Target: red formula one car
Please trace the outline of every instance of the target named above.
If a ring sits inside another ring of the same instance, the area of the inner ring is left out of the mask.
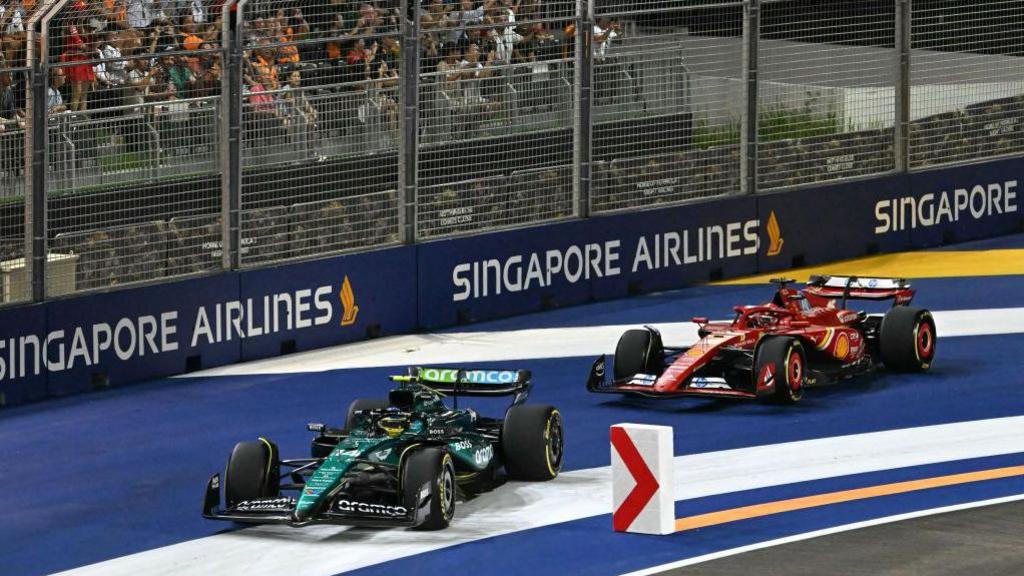
[[[654,397],[705,396],[749,399],[774,398],[790,404],[800,400],[806,387],[830,383],[840,379],[871,372],[881,367],[901,371],[922,371],[930,368],[936,349],[936,327],[930,311],[909,306],[915,292],[906,280],[899,279],[813,276],[803,289],[790,288],[791,279],[772,280],[778,286],[773,300],[765,305],[736,306],[733,321],[709,322],[707,318],[694,318],[701,340],[689,347],[663,347],[659,331],[651,327],[626,331],[618,341],[610,383],[606,375],[606,357],[600,357],[593,365],[587,384],[588,391]],[[846,308],[848,301],[853,300],[893,300],[893,306],[880,316]]]

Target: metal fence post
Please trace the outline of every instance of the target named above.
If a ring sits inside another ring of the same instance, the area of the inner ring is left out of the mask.
[[[574,201],[576,216],[583,218],[590,216],[590,201],[592,178],[592,138],[593,116],[592,112],[593,58],[592,32],[593,28],[593,4],[595,0],[577,0],[577,11],[575,45],[576,58],[574,87],[577,109],[574,125],[575,140],[574,153]]]
[[[240,268],[240,248],[241,242],[240,219],[241,185],[242,109],[242,81],[243,11],[246,0],[235,2],[226,2],[222,9],[222,32],[224,39],[224,52],[227,63],[227,73],[222,76],[221,117],[221,140],[222,144],[221,232],[222,266],[226,271]]]
[[[47,26],[54,11],[42,19],[32,18],[29,24],[26,51],[26,61],[30,70],[30,87],[26,100],[27,115],[30,124],[25,137],[25,168],[27,191],[25,198],[25,253],[26,275],[31,275],[30,299],[34,302],[42,302],[46,297],[47,212],[46,199],[48,116],[47,103],[48,55]]]
[[[895,21],[896,73],[895,91],[894,142],[895,170],[905,173],[909,168],[909,137],[911,92],[910,75],[911,41],[911,19],[910,0],[896,0],[895,7]]]
[[[743,42],[743,58],[742,71],[745,89],[746,112],[741,120],[741,140],[740,153],[741,157],[740,178],[741,193],[752,194],[757,192],[758,182],[758,43],[760,28],[760,0],[744,0]]]
[[[413,244],[417,239],[416,227],[417,201],[417,179],[419,80],[419,45],[420,11],[418,7],[412,11],[410,20],[409,0],[402,0],[402,11],[405,16],[402,20],[402,35],[401,48],[403,65],[399,72],[400,78],[399,103],[401,112],[399,119],[398,178],[400,188],[398,200],[399,233],[403,244]]]

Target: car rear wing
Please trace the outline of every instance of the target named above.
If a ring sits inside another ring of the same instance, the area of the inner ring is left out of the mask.
[[[407,375],[390,377],[395,382],[413,382],[422,384],[438,392],[457,396],[504,396],[515,395],[515,405],[524,401],[531,387],[531,372],[527,370],[457,368],[434,367],[409,367]]]
[[[906,279],[846,276],[815,275],[810,277],[802,292],[820,297],[832,299],[842,299],[842,308],[845,308],[845,302],[849,299],[872,300],[894,300],[894,305],[909,305],[915,295],[915,291]]]

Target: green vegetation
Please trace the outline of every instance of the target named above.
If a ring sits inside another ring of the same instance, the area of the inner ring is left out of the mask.
[[[760,110],[758,133],[760,142],[764,142],[822,136],[844,132],[841,122],[835,113],[830,112],[827,116],[813,113],[807,108],[799,110],[778,106]],[[694,124],[693,144],[696,149],[706,149],[714,146],[739,144],[741,139],[741,121],[734,120],[724,127],[709,127],[706,120],[699,120]]]
[[[693,146],[698,149],[705,149],[717,146],[728,145],[739,145],[741,138],[741,124],[738,122],[731,122],[727,127],[709,128],[705,119],[695,122],[693,133]]]
[[[829,112],[827,117],[812,113],[809,109],[795,110],[778,106],[759,111],[759,117],[758,135],[761,141],[772,141],[830,135],[843,132],[841,122],[834,112]]]
[[[144,153],[126,152],[113,155],[105,155],[100,157],[100,163],[101,169],[104,173],[108,173],[129,170],[135,170],[147,167],[150,163]]]

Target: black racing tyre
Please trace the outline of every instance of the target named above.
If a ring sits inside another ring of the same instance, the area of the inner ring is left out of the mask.
[[[385,408],[389,405],[388,400],[375,398],[360,398],[353,401],[350,405],[346,414],[346,419],[343,426],[343,430],[348,431],[351,423],[353,423],[355,412],[363,410],[372,410]]]
[[[928,310],[903,306],[896,306],[887,311],[881,322],[879,337],[879,348],[882,360],[886,367],[892,370],[911,372],[920,372],[928,369],[933,361],[936,349],[936,331],[933,317]]]
[[[558,475],[563,462],[564,434],[561,415],[557,409],[549,405],[528,404],[510,407],[502,424],[501,444],[508,478],[516,480],[541,481],[553,479]]]
[[[448,527],[454,516],[456,491],[456,476],[454,463],[450,454],[442,448],[430,447],[417,450],[406,456],[402,464],[402,490],[404,502],[414,511],[419,501],[419,495],[424,485],[428,484],[430,494],[426,519],[415,528],[421,530],[438,530]]]
[[[258,440],[240,442],[236,444],[228,461],[224,479],[225,500],[229,508],[243,501],[278,496],[280,483],[280,463],[278,447],[273,442],[262,437]]]
[[[651,374],[660,375],[664,366],[664,352],[660,334],[646,329],[632,329],[626,331],[620,338],[616,348],[614,362],[614,379],[618,380],[638,374]]]
[[[804,393],[807,370],[807,359],[801,343],[797,338],[780,336],[766,339],[758,347],[755,354],[754,369],[755,388],[761,388],[768,385],[774,385],[773,396],[777,401],[788,404],[794,404],[800,401]]]

